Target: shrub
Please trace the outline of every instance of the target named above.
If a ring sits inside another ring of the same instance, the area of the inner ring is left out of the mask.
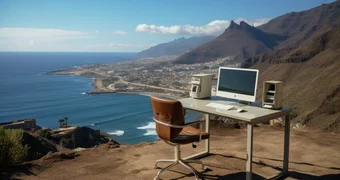
[[[10,129],[6,130],[1,127],[0,128],[0,170],[4,169],[12,165],[24,162],[26,160],[29,147],[27,145],[23,146],[22,144],[23,130],[19,129]]]
[[[38,130],[38,132],[39,136],[43,137],[47,139],[50,139],[51,138],[51,134],[52,134],[50,130],[51,129],[42,129]]]

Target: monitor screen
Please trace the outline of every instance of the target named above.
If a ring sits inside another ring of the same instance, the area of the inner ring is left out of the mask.
[[[249,69],[233,68],[223,68],[221,67],[219,71],[218,84],[217,90],[219,93],[217,94],[227,97],[242,100],[248,100],[255,101],[258,73],[258,70]],[[235,94],[238,94],[242,96],[238,96]]]

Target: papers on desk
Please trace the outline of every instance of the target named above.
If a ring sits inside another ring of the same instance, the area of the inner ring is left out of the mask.
[[[226,110],[229,110],[235,107],[231,105],[227,105],[218,103],[210,103],[206,105],[206,106],[214,108]]]

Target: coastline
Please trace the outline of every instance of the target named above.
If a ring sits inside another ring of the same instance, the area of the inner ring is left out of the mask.
[[[181,99],[185,97],[175,96],[170,94],[164,93],[148,92],[115,92],[118,94],[135,94],[139,95],[152,96],[163,96],[172,98],[177,99]]]
[[[187,96],[179,96],[178,93],[157,92],[147,91],[141,91],[121,90],[113,88],[110,87],[116,83],[109,84],[108,86],[104,86],[103,84],[103,80],[110,77],[105,75],[93,72],[90,72],[90,74],[87,70],[77,67],[79,68],[73,69],[65,69],[47,72],[43,74],[54,75],[67,75],[80,76],[90,78],[94,80],[91,84],[93,88],[91,91],[85,93],[88,94],[109,94],[113,93],[118,94],[134,94],[138,95],[155,96],[163,96],[172,98],[177,99],[185,98]]]

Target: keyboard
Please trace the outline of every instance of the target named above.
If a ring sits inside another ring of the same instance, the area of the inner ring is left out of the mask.
[[[219,109],[229,110],[233,108],[235,106],[229,105],[228,105],[217,103],[210,103],[206,105],[206,106]]]

